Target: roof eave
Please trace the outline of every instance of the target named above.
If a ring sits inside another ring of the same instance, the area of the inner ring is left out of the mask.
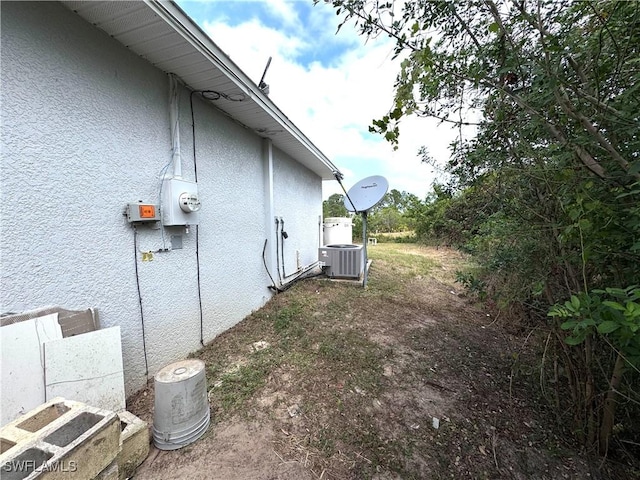
[[[172,1],[144,0],[145,4],[151,9],[187,41],[226,75],[240,90],[252,100],[311,153],[315,156],[319,164],[314,170],[323,180],[334,179],[335,172],[339,173],[339,169],[309,140],[257,86],[207,35],[200,27],[196,25],[176,3]],[[178,76],[180,72],[175,72]]]

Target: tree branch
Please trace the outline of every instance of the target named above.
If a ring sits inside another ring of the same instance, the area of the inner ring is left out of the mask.
[[[600,100],[599,100],[588,93],[578,88],[567,85],[567,89],[568,88],[581,98],[587,101],[596,107],[605,110],[611,114],[615,116],[629,124],[640,124],[625,117],[623,113]]]
[[[574,109],[567,94],[562,87],[558,87],[559,93],[558,99],[563,109],[567,114],[581,123],[583,127],[591,136],[595,138],[598,142],[612,157],[620,166],[624,172],[628,172],[629,168],[629,164],[584,114]],[[632,175],[640,181],[640,173],[636,173]]]
[[[442,122],[450,123],[459,126],[459,125],[466,126],[478,126],[482,123],[470,122],[466,122],[459,120],[451,120],[445,117],[443,117],[432,112],[427,110],[421,111],[416,110],[416,115],[423,117],[432,117],[441,121]]]

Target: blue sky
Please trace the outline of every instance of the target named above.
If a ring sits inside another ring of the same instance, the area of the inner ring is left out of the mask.
[[[269,57],[273,58],[265,80],[270,86],[270,98],[345,174],[344,184],[348,188],[364,177],[381,174],[389,180],[390,189],[405,190],[424,199],[435,176],[430,167],[421,163],[417,154],[419,147],[426,144],[431,155],[443,163],[448,157],[448,145],[456,134],[448,126],[438,126],[434,120],[413,118],[403,120],[401,126],[400,147],[396,152],[380,136],[367,132],[371,122],[387,113],[393,98],[393,83],[399,67],[398,61],[391,61],[393,46],[386,38],[368,39],[359,36],[351,24],[347,24],[336,34],[340,19],[331,6],[323,4],[314,5],[312,0],[214,0],[210,1],[178,1],[179,5],[248,76],[258,83]],[[330,181],[323,184],[323,197],[342,192],[336,181]]]

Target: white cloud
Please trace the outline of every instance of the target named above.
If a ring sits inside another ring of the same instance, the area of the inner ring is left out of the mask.
[[[378,135],[367,133],[372,120],[387,113],[392,103],[393,86],[399,64],[390,60],[393,47],[385,38],[365,42],[350,25],[345,26],[337,38],[333,36],[337,23],[333,10],[326,7],[313,9],[310,30],[321,33],[314,38],[304,34],[304,28],[296,27],[277,30],[260,23],[256,18],[233,27],[219,21],[205,22],[204,29],[219,46],[257,83],[261,77],[268,58],[273,57],[266,79],[270,87],[270,97],[278,106],[345,174],[344,182],[346,189],[362,178],[372,175],[383,175],[389,180],[390,188],[408,191],[424,198],[434,177],[430,167],[421,163],[417,153],[421,145],[426,145],[433,157],[443,162],[448,158],[447,146],[455,136],[455,132],[428,119],[406,118],[401,123],[400,148],[396,151]],[[327,66],[316,61],[305,68],[298,60],[303,52],[322,47],[322,42],[337,42],[351,47]],[[269,5],[287,22],[297,21],[296,13],[286,1],[280,0]],[[324,182],[324,197],[342,192],[337,182]]]
[[[270,11],[282,20],[285,25],[295,25],[299,24],[299,19],[297,14],[293,6],[292,2],[285,0],[269,0]]]

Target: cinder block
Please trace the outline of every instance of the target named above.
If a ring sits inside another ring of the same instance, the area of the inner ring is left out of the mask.
[[[56,429],[76,412],[79,412],[85,405],[79,402],[70,401],[62,398],[54,398],[53,400],[42,404],[11,422],[0,429],[0,437],[3,443],[7,442],[14,443],[12,449],[26,442],[32,441],[36,441],[38,437],[45,435]],[[9,453],[9,449],[3,448],[0,461],[4,461],[5,457],[4,453]]]
[[[120,446],[120,450],[117,457],[117,461],[119,469],[119,479],[123,480],[132,476],[137,468],[145,459],[149,455],[150,441],[148,425],[138,417],[127,411],[123,411],[118,413],[121,424]]]
[[[118,465],[117,460],[114,460],[108,467],[97,475],[93,480],[119,480],[119,469]]]
[[[4,454],[3,453],[11,448],[17,444],[9,440],[2,438],[0,438],[0,454]]]
[[[0,437],[3,444],[0,462],[3,480],[26,480],[90,479],[94,478],[114,461],[119,451],[120,429],[120,421],[115,413],[75,402],[57,398],[42,405],[0,429]]]

